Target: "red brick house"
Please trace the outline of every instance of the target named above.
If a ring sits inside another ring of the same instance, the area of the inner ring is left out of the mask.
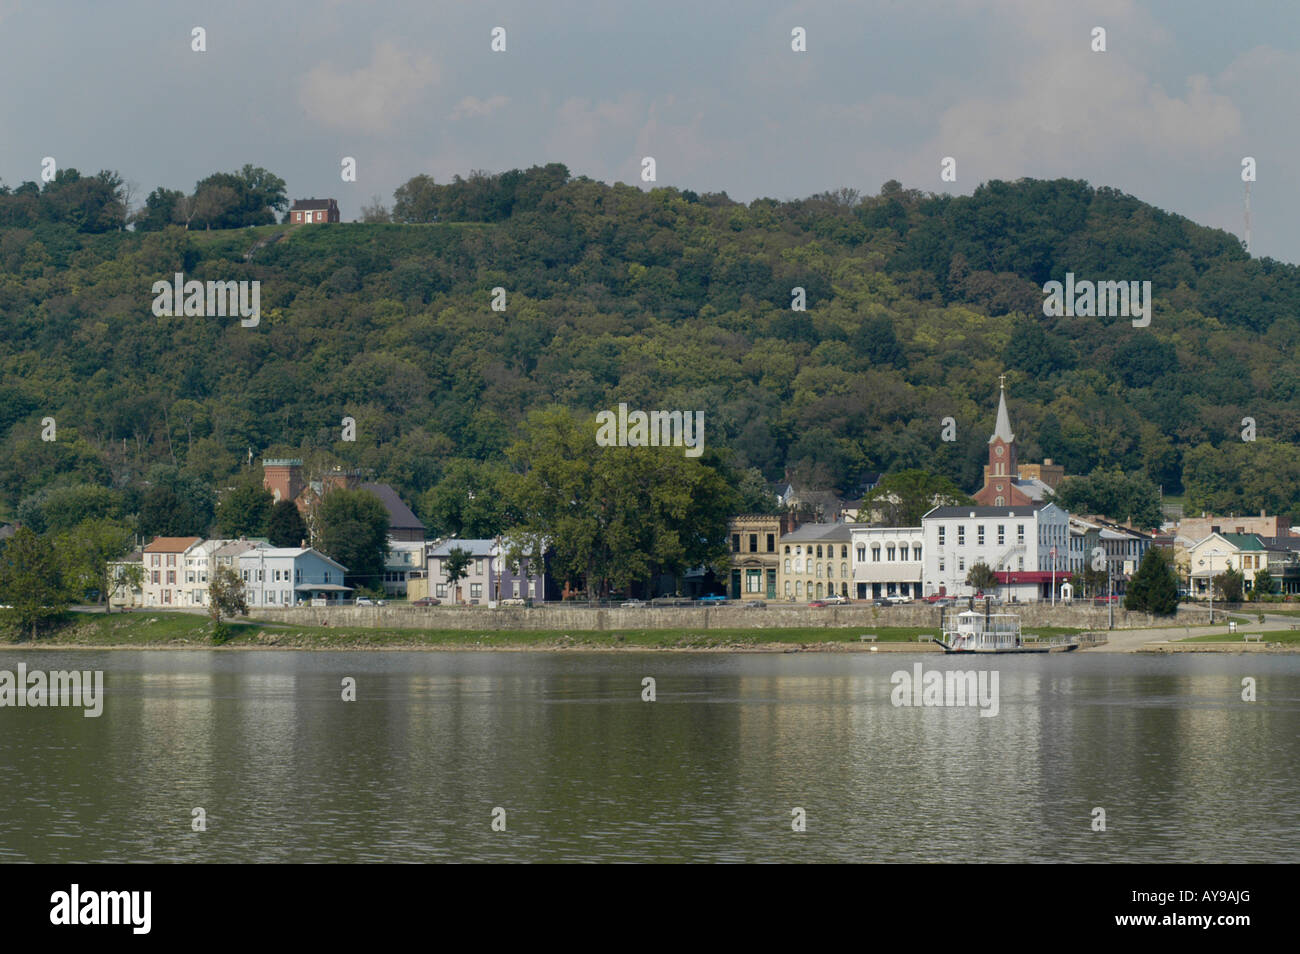
[[[312,198],[295,200],[288,213],[288,222],[292,224],[301,224],[310,222],[321,223],[336,223],[340,221],[339,210],[335,199],[319,199]]]

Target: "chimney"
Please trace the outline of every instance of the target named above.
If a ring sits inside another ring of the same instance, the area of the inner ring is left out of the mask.
[[[307,541],[304,539],[300,539],[300,549],[307,549]]]

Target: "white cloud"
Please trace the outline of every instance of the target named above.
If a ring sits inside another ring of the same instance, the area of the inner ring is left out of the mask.
[[[455,120],[486,117],[508,104],[510,98],[499,94],[483,100],[475,96],[467,96],[460,100],[453,109],[450,118]]]
[[[348,73],[324,64],[313,67],[299,82],[299,101],[308,118],[349,132],[366,133],[388,132],[397,127],[399,118],[409,113],[425,88],[439,83],[439,71],[429,56],[415,57],[398,50],[390,41],[376,44],[371,64]]]

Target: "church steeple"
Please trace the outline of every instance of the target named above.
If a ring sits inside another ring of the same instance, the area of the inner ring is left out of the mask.
[[[999,376],[1000,388],[999,404],[996,417],[995,429],[989,440],[989,444],[999,440],[1009,445],[1014,443],[1015,437],[1011,430],[1005,395],[1005,374]]]
[[[978,503],[988,506],[1022,506],[1031,502],[1029,497],[1016,486],[1018,470],[1015,436],[1011,428],[1005,393],[1005,374],[999,376],[1000,391],[994,431],[988,442],[989,451],[987,464],[984,469],[984,486],[973,496]]]

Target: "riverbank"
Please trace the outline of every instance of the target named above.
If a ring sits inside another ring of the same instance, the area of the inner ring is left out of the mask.
[[[125,614],[69,613],[69,621],[35,641],[20,639],[17,633],[0,633],[0,649],[174,649],[435,650],[506,651],[621,650],[784,652],[788,651],[865,652],[877,651],[940,652],[939,647],[920,638],[936,635],[933,627],[823,627],[708,629],[701,628],[580,630],[480,630],[310,626],[250,620],[227,622],[231,638],[219,644],[213,640],[211,622],[204,617],[185,613],[136,612]],[[1076,629],[1040,628],[1035,633],[1047,637],[1078,634]],[[875,641],[860,638],[875,635]]]

